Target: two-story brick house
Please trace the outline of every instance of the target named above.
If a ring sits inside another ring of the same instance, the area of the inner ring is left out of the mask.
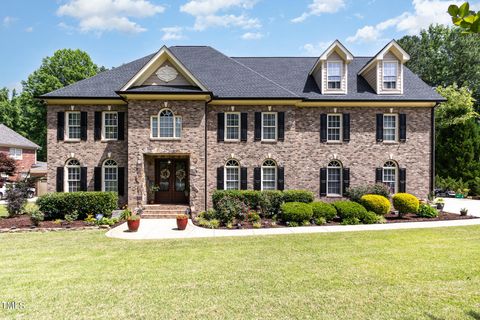
[[[163,47],[156,53],[42,96],[48,107],[48,175],[50,191],[103,190],[118,191],[122,201],[134,206],[152,203],[186,203],[196,211],[211,206],[211,193],[217,189],[307,189],[324,199],[341,197],[348,186],[379,182],[385,183],[395,192],[406,191],[425,198],[433,184],[434,124],[433,109],[443,98],[403,65],[410,57],[394,40],[373,57],[354,57],[340,42],[336,41],[319,57],[228,57],[209,46],[185,46]]]

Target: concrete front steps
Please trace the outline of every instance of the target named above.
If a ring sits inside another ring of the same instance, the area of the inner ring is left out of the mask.
[[[186,209],[190,209],[188,205],[181,205],[159,204],[155,204],[151,205],[144,205],[144,210],[141,216],[144,219],[168,219],[175,218],[179,214],[185,214]]]

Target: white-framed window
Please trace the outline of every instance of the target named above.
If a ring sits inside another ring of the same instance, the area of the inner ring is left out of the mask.
[[[394,61],[392,62],[383,62],[383,85],[384,89],[396,89],[398,70],[398,63]]]
[[[240,113],[238,112],[229,112],[225,113],[225,140],[230,141],[236,141],[240,140]]]
[[[76,141],[81,139],[81,113],[79,112],[66,112],[66,124],[67,122],[66,130],[66,134],[67,140],[72,140]]]
[[[151,116],[151,138],[158,139],[181,139],[182,123],[182,118],[179,116],[175,116],[171,110],[167,109],[162,109],[157,116]]]
[[[76,192],[81,190],[81,173],[80,162],[76,159],[71,159],[66,162],[65,170],[66,172],[65,176],[66,178],[65,180],[66,186],[65,190],[68,192]]]
[[[111,159],[108,159],[104,161],[102,168],[102,178],[103,176],[102,183],[102,191],[111,192],[117,192],[118,190],[118,167],[117,162]]]
[[[391,193],[396,193],[397,189],[398,175],[397,164],[393,161],[388,161],[384,163],[382,170],[382,182],[389,188]]]
[[[116,112],[103,112],[102,115],[103,119],[102,120],[103,125],[102,128],[102,139],[105,140],[117,140],[118,138],[118,113]]]
[[[342,194],[342,166],[340,162],[336,160],[332,160],[334,161],[330,161],[327,167],[327,196],[341,196]]]
[[[341,141],[342,137],[342,115],[340,114],[328,114],[327,117],[327,142],[336,142]]]
[[[342,62],[328,62],[327,65],[327,85],[328,89],[335,90],[341,89],[341,80],[342,66]]]
[[[262,164],[261,171],[261,190],[276,190],[277,188],[276,183],[277,185],[277,166],[274,160],[270,159],[266,159]]]
[[[275,112],[262,112],[262,140],[265,141],[276,141],[277,137],[277,113]]]
[[[17,160],[22,160],[23,157],[22,150],[21,148],[9,148],[9,154],[10,158]]]
[[[225,190],[239,190],[240,188],[240,165],[238,161],[234,159],[231,159],[226,162],[225,167]]]
[[[396,114],[384,114],[383,117],[383,141],[392,142],[394,142],[398,140],[398,115]]]

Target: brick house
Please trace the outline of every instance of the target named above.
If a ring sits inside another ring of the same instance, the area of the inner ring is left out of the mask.
[[[217,189],[309,189],[319,198],[328,199],[342,197],[347,187],[383,181],[394,192],[406,191],[423,198],[432,190],[434,173],[434,108],[443,98],[404,65],[410,56],[393,40],[373,57],[355,57],[337,40],[319,57],[228,57],[209,46],[184,46],[162,47],[158,52],[42,96],[48,111],[48,169],[49,191],[104,190],[118,191],[122,201],[132,206],[151,204],[176,203],[187,204],[198,211],[211,206],[211,193]]]

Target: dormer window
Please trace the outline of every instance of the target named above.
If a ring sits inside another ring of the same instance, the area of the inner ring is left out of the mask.
[[[383,65],[384,70],[383,75],[383,85],[384,89],[396,89],[397,87],[398,62],[384,62]]]
[[[327,75],[328,89],[341,89],[341,73],[342,63],[340,62],[328,62],[327,65]]]

